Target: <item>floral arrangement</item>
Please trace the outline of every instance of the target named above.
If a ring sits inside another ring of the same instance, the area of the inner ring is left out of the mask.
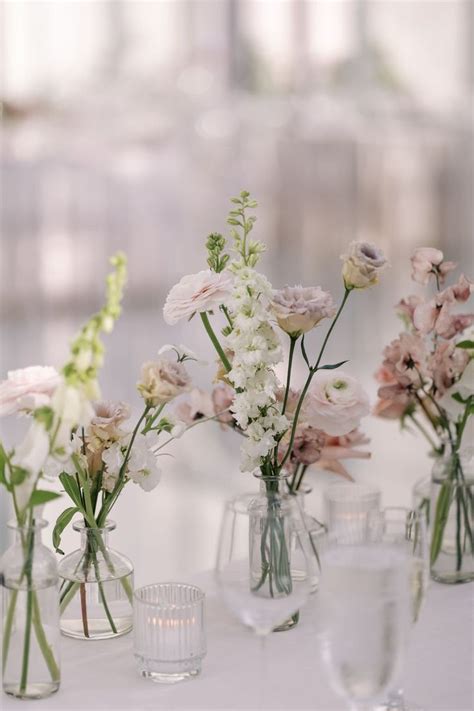
[[[191,419],[202,415],[215,416],[221,423],[243,435],[241,450],[241,470],[245,472],[259,471],[264,480],[279,477],[284,470],[290,474],[289,485],[291,491],[299,490],[308,466],[316,463],[348,477],[340,459],[371,456],[355,447],[368,441],[358,430],[361,418],[370,412],[367,394],[355,378],[339,369],[346,361],[330,364],[323,362],[326,346],[351,293],[375,285],[387,262],[381,251],[367,242],[353,242],[342,257],[344,293],[339,306],[335,305],[332,296],[320,287],[290,287],[274,290],[266,277],[256,269],[265,245],[250,237],[256,218],[251,212],[258,205],[245,190],[232,199],[233,207],[226,222],[231,226],[232,254],[226,250],[227,240],[219,233],[210,234],[206,241],[208,269],[184,277],[169,292],[163,311],[165,320],[170,325],[198,314],[219,358],[216,384],[211,396],[194,390],[189,401],[180,405],[178,416]],[[305,335],[327,321],[329,325],[317,357],[310,359],[305,344]],[[303,388],[295,389],[292,382],[294,360],[298,344],[308,371]],[[289,339],[289,349],[286,383],[280,383],[274,369],[284,358],[280,337],[281,332]],[[219,314],[222,319],[218,334],[210,320]]]
[[[400,301],[396,309],[406,329],[385,348],[383,363],[375,376],[380,384],[375,412],[382,417],[399,420],[404,428],[411,424],[425,437],[435,457],[439,459],[444,456],[449,462],[449,472],[436,499],[432,527],[431,562],[434,567],[442,549],[444,536],[452,511],[455,519],[455,546],[456,570],[460,572],[466,552],[471,557],[474,553],[474,539],[472,527],[472,495],[464,485],[466,478],[462,462],[468,424],[474,412],[474,341],[471,327],[474,322],[474,315],[455,311],[456,307],[467,302],[474,288],[472,283],[462,274],[454,285],[443,288],[447,275],[458,267],[454,262],[445,261],[442,251],[432,248],[418,248],[411,257],[413,281],[428,288],[435,287],[427,296],[412,295]]]

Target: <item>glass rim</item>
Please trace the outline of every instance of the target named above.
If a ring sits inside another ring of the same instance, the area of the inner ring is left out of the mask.
[[[12,519],[7,522],[7,527],[11,530],[27,530],[41,530],[48,526],[48,521],[42,517],[37,517],[39,518],[34,518],[32,522],[27,522],[20,524],[16,519]]]
[[[348,491],[353,490],[358,492],[358,500],[367,500],[376,496],[381,498],[381,489],[374,485],[355,482],[334,482],[325,488],[323,495],[326,500],[337,502],[347,502],[346,498],[337,497],[337,491],[342,495],[343,491]]]
[[[260,470],[255,471],[251,474],[257,479],[261,481],[278,482],[282,481],[286,481],[291,475],[288,470],[284,470],[279,474],[266,475],[262,474]]]
[[[107,520],[103,526],[99,527],[90,527],[85,523],[83,518],[79,518],[74,521],[72,525],[73,530],[78,532],[87,531],[87,532],[91,531],[97,533],[109,532],[116,529],[116,525],[115,521],[111,520]]]
[[[165,610],[172,609],[182,609],[191,608],[200,603],[205,599],[206,593],[200,588],[194,584],[177,582],[161,582],[159,583],[151,583],[134,590],[133,597],[138,603]],[[146,590],[153,590],[166,587],[183,588],[194,591],[197,594],[196,599],[189,602],[177,603],[167,603],[156,601],[143,599],[141,596]]]

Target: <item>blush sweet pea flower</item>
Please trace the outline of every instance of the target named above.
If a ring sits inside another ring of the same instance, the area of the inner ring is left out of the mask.
[[[232,275],[226,271],[217,273],[208,269],[192,275],[185,276],[169,291],[163,310],[164,319],[167,324],[173,325],[183,318],[189,318],[196,312],[200,313],[212,310],[227,302],[232,291],[233,281]]]
[[[46,366],[31,366],[26,368],[9,371],[5,380],[0,383],[0,416],[7,415],[21,411],[32,411],[37,408],[50,404],[52,394],[61,382],[61,377],[54,367]]]
[[[303,404],[302,411],[302,420],[314,427],[322,430],[329,435],[337,436],[347,434],[359,426],[361,418],[369,413],[369,399],[364,389],[356,379],[342,371],[332,372],[322,370],[316,373]]]
[[[372,286],[378,283],[380,273],[388,266],[388,262],[382,251],[374,245],[368,242],[358,241],[354,241],[350,243],[347,253],[342,255],[343,265],[342,273],[344,282],[346,289],[364,289]]]
[[[456,268],[456,263],[452,262],[444,262],[444,257],[443,252],[435,248],[427,247],[423,247],[415,250],[411,258],[412,268],[412,279],[418,283],[423,285],[427,285],[431,275],[437,274],[440,282],[442,283],[448,273]]]

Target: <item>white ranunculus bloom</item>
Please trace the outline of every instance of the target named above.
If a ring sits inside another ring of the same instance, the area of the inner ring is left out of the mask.
[[[47,366],[31,366],[26,368],[9,371],[6,379],[0,383],[0,416],[20,411],[31,411],[42,406],[49,405],[54,391],[61,382],[61,377],[54,367]]]
[[[358,427],[361,419],[369,413],[369,399],[364,389],[356,379],[342,371],[327,371],[321,370],[316,373],[303,403],[301,414],[301,421],[334,436],[345,435]]]

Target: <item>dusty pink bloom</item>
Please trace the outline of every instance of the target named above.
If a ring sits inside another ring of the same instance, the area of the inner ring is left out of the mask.
[[[290,388],[288,394],[285,412],[286,417],[291,418],[295,411],[300,397],[301,392]],[[285,387],[279,387],[276,393],[276,398],[278,403],[282,406],[284,399],[285,391]]]
[[[378,283],[380,273],[388,265],[388,261],[382,251],[374,245],[370,243],[361,241],[354,241],[350,243],[347,254],[340,255],[343,263],[342,275],[346,288],[351,289],[355,288],[362,289],[372,286]]]
[[[395,399],[379,399],[374,406],[373,415],[387,419],[399,419],[404,413],[410,401],[409,398],[406,398],[406,404],[402,401]]]
[[[392,384],[397,382],[393,375],[392,372],[383,365],[381,365],[375,374],[375,378],[379,383],[384,384]]]
[[[361,418],[369,413],[369,400],[365,391],[357,380],[344,372],[339,370],[334,372],[321,370],[316,373],[303,404],[302,411],[302,421],[331,435],[343,435],[358,427]]]
[[[287,286],[273,293],[272,309],[282,330],[295,337],[299,336],[309,331],[323,319],[333,317],[336,311],[332,297],[329,293],[324,291],[319,287]]]
[[[474,285],[463,273],[459,278],[457,283],[443,290],[437,297],[437,302],[441,304],[448,302],[454,302],[463,303],[468,301],[472,292],[474,291]]]
[[[197,312],[204,312],[217,308],[227,301],[231,292],[233,283],[232,275],[225,271],[217,273],[208,269],[191,275],[184,276],[170,291],[167,297],[163,311],[165,321],[170,325],[176,324],[179,320],[190,317]]]
[[[90,426],[102,429],[106,432],[113,434],[122,423],[130,417],[131,411],[130,406],[123,402],[97,401],[93,403],[95,414],[92,419]]]
[[[445,341],[437,344],[436,348],[429,361],[429,365],[435,387],[438,395],[443,395],[458,379],[462,374],[469,360],[469,354],[463,349],[457,348],[454,342],[450,341]]]
[[[449,261],[450,262],[442,262],[438,267],[439,280],[441,284],[444,283],[447,274],[456,269],[458,265],[457,263]]]
[[[224,424],[229,424],[234,420],[229,408],[232,406],[235,395],[235,391],[231,386],[223,382],[219,382],[213,389],[212,394],[212,398],[215,414],[218,415],[218,420]]]
[[[215,413],[212,398],[208,393],[198,388],[193,388],[187,397],[177,404],[174,410],[175,417],[182,422],[189,424],[197,420],[214,416]]]
[[[423,303],[423,299],[416,295],[411,295],[405,299],[400,300],[400,302],[395,306],[395,310],[398,316],[409,326],[413,326],[413,319],[415,310],[419,305]]]
[[[411,258],[412,268],[412,279],[417,282],[424,285],[428,284],[430,275],[436,273],[444,258],[443,252],[437,249],[428,247],[424,247],[416,249]]]
[[[325,445],[322,450],[320,459],[317,464],[318,467],[338,474],[349,480],[353,480],[341,460],[354,458],[363,459],[368,459],[372,456],[370,452],[356,449],[356,447],[369,443],[369,439],[357,428],[345,435],[336,437],[327,436]]]
[[[11,414],[20,411],[31,411],[42,406],[49,405],[53,393],[61,381],[61,377],[54,367],[46,366],[31,366],[26,368],[9,371],[5,380],[0,383],[0,416]]]
[[[190,377],[183,363],[171,361],[165,358],[161,358],[154,362],[147,362],[142,366],[141,379],[137,385],[137,388],[140,394],[149,405],[156,406],[168,402],[189,389],[191,381]]]
[[[296,430],[291,456],[295,461],[307,466],[316,462],[320,459],[322,449],[326,441],[326,435],[322,431],[304,424],[298,426]]]
[[[474,323],[474,314],[451,314],[444,304],[441,309],[437,319],[435,328],[438,335],[445,339],[450,339],[463,331]]]
[[[391,342],[383,351],[384,358],[383,365],[399,384],[405,387],[414,385],[418,388],[421,384],[420,379],[427,377],[427,358],[426,349],[423,340],[417,335],[409,333],[401,333],[399,337]]]

